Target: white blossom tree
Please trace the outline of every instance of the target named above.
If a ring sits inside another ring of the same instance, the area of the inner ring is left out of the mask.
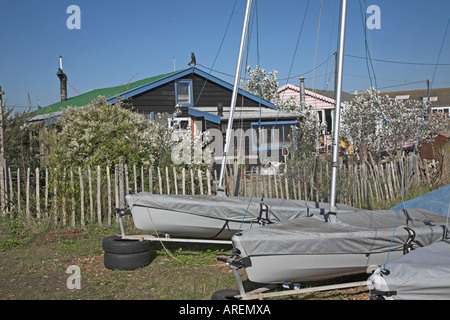
[[[438,121],[436,117],[426,111],[430,109],[425,109],[425,102],[414,100],[399,100],[385,95],[381,96],[372,87],[360,95],[356,95],[353,101],[342,109],[341,130],[341,136],[352,142],[355,149],[360,155],[362,160],[366,162],[368,150],[380,153],[394,154],[401,149],[413,146],[418,136],[419,144],[424,141],[433,141],[436,133],[442,130],[442,123]]]

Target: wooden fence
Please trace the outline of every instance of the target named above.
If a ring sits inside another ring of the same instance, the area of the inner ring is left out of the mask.
[[[199,170],[186,169],[141,167],[122,165],[108,167],[70,168],[59,170],[52,168],[29,168],[23,173],[20,169],[0,168],[0,190],[2,214],[10,214],[26,218],[51,219],[57,224],[68,225],[75,227],[84,227],[88,224],[111,225],[115,221],[113,207],[125,207],[124,198],[126,194],[144,191],[162,194],[215,194],[217,190],[216,184],[218,172],[203,172]],[[404,157],[399,159],[376,164],[371,159],[371,164],[340,164],[339,172],[337,202],[357,207],[365,207],[369,201],[389,201],[398,198],[402,193],[407,172],[411,173],[407,186],[424,184],[431,185],[432,173],[428,165],[416,157],[409,171],[409,159]],[[244,172],[236,165],[228,166],[226,177],[227,193],[232,196],[280,198],[309,200],[327,202],[329,194],[330,170],[328,163],[321,162],[316,171],[306,167],[298,169],[296,174],[260,175],[258,169]]]

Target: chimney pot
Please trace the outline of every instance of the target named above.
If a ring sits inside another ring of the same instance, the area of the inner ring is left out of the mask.
[[[304,111],[306,105],[305,102],[305,87],[304,82],[305,78],[304,77],[300,77],[300,95],[301,111]]]
[[[62,58],[60,55],[60,68],[58,68],[58,70],[56,74],[60,81],[60,87],[61,101],[66,101],[67,99],[67,75],[63,72],[62,67]]]

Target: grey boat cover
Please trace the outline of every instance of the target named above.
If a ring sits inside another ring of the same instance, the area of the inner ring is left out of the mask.
[[[273,222],[278,221],[280,222],[307,216],[313,214],[323,214],[328,210],[329,205],[325,203],[310,201],[269,198],[260,199],[262,198],[236,197],[232,197],[212,195],[175,195],[153,194],[146,192],[127,195],[126,198],[128,204],[132,212],[133,206],[140,206],[174,211],[220,219],[231,221],[245,222],[256,221],[261,217],[261,202],[263,205],[263,209],[266,208],[268,213],[268,219]],[[342,210],[346,211],[357,210],[345,205],[337,204],[338,212]],[[266,218],[266,214],[262,212],[262,218]]]
[[[372,282],[375,286],[375,290],[372,294],[386,299],[427,300],[433,299],[434,300],[450,299],[450,240],[443,240],[438,242],[413,251],[377,269],[371,277]],[[380,272],[386,268],[390,274]],[[381,282],[377,277],[383,278]]]
[[[416,198],[397,205],[391,208],[392,210],[401,209],[410,209],[412,208],[423,209],[446,216],[448,216],[450,211],[450,184],[447,185],[436,190]]]
[[[394,234],[394,229],[398,211],[389,210],[369,211],[371,210],[343,211],[337,214],[338,221],[335,223],[325,222],[323,218],[316,215],[298,219],[293,219],[280,223],[276,223],[243,231],[240,235],[235,235],[231,238],[233,242],[239,241],[241,247],[245,250],[242,254],[247,256],[270,255],[324,254],[343,254],[388,252],[390,248],[394,250],[403,250],[404,246],[410,242],[417,246],[427,245],[443,239],[446,232],[445,217],[420,209],[411,209],[400,212]]]

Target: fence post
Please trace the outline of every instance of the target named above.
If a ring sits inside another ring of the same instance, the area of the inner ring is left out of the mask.
[[[166,175],[166,182],[167,190],[167,194],[170,194],[170,186],[169,177],[168,168],[166,165],[165,169]]]
[[[11,173],[11,169],[12,168],[8,167],[8,173],[9,183],[9,187],[10,193],[9,200],[11,204],[11,207],[14,207],[13,202],[14,195],[12,179]]]
[[[198,169],[198,176],[199,182],[200,194],[203,195],[203,188],[202,173],[200,169]]]
[[[55,166],[54,171],[54,197],[53,210],[55,226],[57,223],[57,170]]]
[[[153,193],[153,171],[154,173],[153,167],[150,167],[149,170],[149,191],[152,195]]]
[[[81,212],[80,221],[81,227],[85,228],[85,221],[84,202],[84,188],[83,181],[82,172],[80,167],[78,167],[79,178],[80,186],[80,206]]]
[[[72,227],[75,227],[75,196],[74,185],[73,172],[73,168],[70,169],[71,180],[71,184],[72,202],[72,212],[71,223]]]
[[[194,170],[190,169],[191,183],[191,192],[193,196],[195,193],[194,177],[193,171]]]
[[[49,216],[48,207],[48,199],[49,177],[48,169],[49,168],[45,167],[45,196],[44,205],[46,218],[50,217]]]
[[[93,220],[93,214],[94,216],[93,210],[94,212],[93,205],[93,200],[92,183],[92,179],[90,166],[88,166],[88,181],[89,193],[90,211],[90,217],[91,223]]]
[[[211,173],[208,169],[207,174],[207,181],[208,195],[211,195]]]
[[[26,188],[26,215],[29,220],[30,216],[29,199],[30,197],[29,193],[30,185],[30,168],[27,168]]]
[[[111,223],[112,208],[111,191],[111,185],[110,170],[109,165],[106,166],[107,182],[107,198],[108,208],[107,213],[108,211],[108,217],[107,222],[110,227]]]
[[[157,169],[158,173],[158,178],[159,186],[160,194],[162,194],[163,193],[162,188],[162,182],[161,177],[160,168],[158,165]]]
[[[101,176],[100,167],[98,164],[97,169],[97,218],[99,225],[102,225],[101,212]]]
[[[178,191],[177,178],[176,168],[174,167],[173,166],[173,170],[174,184],[175,194],[178,195]]]
[[[182,194],[185,195],[186,193],[186,172],[185,168],[182,168]]]
[[[144,172],[144,168],[145,167],[141,166],[141,191],[144,192],[145,190],[144,183],[145,185]]]
[[[62,180],[63,184],[62,193],[62,203],[63,221],[63,225],[66,226],[66,210],[65,206],[66,202],[66,198],[65,194],[66,190],[65,185],[66,169],[64,167],[63,171],[63,175]]]
[[[36,176],[35,175],[36,182],[35,180],[36,190],[35,189],[36,196],[36,214],[38,219],[42,218],[41,217],[40,198],[40,174],[38,166],[35,170]]]

